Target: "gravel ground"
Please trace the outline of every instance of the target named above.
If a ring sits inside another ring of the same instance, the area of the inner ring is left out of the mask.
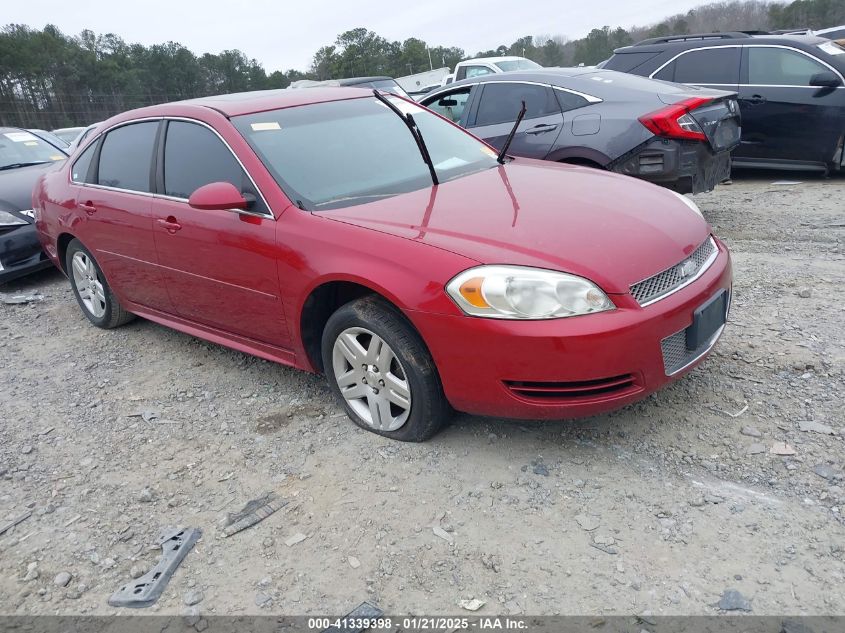
[[[200,526],[204,536],[183,562],[152,611],[162,613],[253,614],[343,614],[365,599],[394,614],[456,614],[461,600],[485,601],[478,614],[588,614],[592,613],[713,614],[725,589],[738,589],[755,614],[842,614],[845,575],[843,367],[845,180],[810,178],[801,185],[772,185],[778,175],[747,176],[696,200],[733,251],[736,280],[731,322],[712,357],[689,376],[643,402],[613,414],[567,423],[525,423],[461,415],[433,441],[419,445],[396,443],[359,430],[346,419],[321,379],[225,349],[141,320],[111,332],[94,329],[78,310],[66,280],[52,270],[0,289],[3,293],[41,292],[43,301],[0,307],[0,526],[30,510],[32,515],[0,537],[0,614],[105,614],[110,593],[157,562],[156,534],[166,526]],[[257,525],[225,539],[222,520],[268,490],[289,503]]]

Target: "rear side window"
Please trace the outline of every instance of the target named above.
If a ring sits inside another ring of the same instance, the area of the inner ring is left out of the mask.
[[[164,155],[164,182],[166,195],[186,199],[198,188],[213,182],[230,182],[240,191],[244,190],[244,172],[230,150],[213,132],[201,125],[178,121],[168,122]]]
[[[811,77],[817,73],[829,71],[827,67],[804,54],[788,49],[765,47],[748,47],[748,64],[749,84],[791,86],[809,86]]]
[[[723,47],[719,48],[696,50],[681,55],[674,63],[674,76],[672,80],[679,83],[700,84],[735,85],[739,82],[740,49],[735,47]]]
[[[71,178],[73,182],[82,183],[89,182],[88,177],[90,167],[96,148],[97,143],[92,143],[78,158],[73,165],[71,172]]]
[[[624,72],[630,72],[661,53],[657,51],[652,52],[643,52],[619,53],[612,56],[608,61],[603,64],[603,68]]]
[[[474,126],[484,126],[515,121],[521,107],[521,101],[525,101],[526,105],[525,119],[535,118],[561,112],[560,108],[550,87],[520,83],[489,83],[484,86]]]
[[[455,91],[442,96],[432,101],[426,105],[429,109],[454,122],[458,123],[463,115],[470,93],[470,88]]]
[[[556,96],[561,108],[564,112],[583,107],[590,104],[588,100],[578,95],[565,91],[566,90],[555,89],[553,94]]]
[[[126,125],[109,132],[102,143],[98,169],[98,184],[123,189],[142,192],[151,192],[150,179],[151,163],[158,125],[157,120]]]

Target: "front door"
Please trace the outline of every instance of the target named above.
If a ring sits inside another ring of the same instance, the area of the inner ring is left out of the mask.
[[[482,84],[479,104],[466,124],[470,131],[498,149],[502,148],[516,120],[523,101],[526,105],[526,113],[513,139],[509,151],[512,155],[540,159],[545,158],[551,150],[563,126],[564,117],[553,91],[550,86],[514,81],[493,81]]]
[[[744,50],[742,77],[739,94],[742,117],[742,145],[734,154],[738,157],[826,163],[833,159],[837,144],[843,133],[840,113],[845,105],[845,88],[823,88],[810,85],[811,77],[817,73],[830,72],[829,68],[809,55],[794,49],[770,46],[748,46]]]
[[[200,124],[186,121],[168,121],[159,172],[159,189],[166,197],[158,196],[152,201],[155,243],[170,297],[177,315],[208,326],[281,347],[289,347],[290,340],[283,312],[275,255],[276,221],[231,151],[212,130]],[[248,212],[193,209],[186,201],[199,186],[220,181],[228,182],[255,199]]]

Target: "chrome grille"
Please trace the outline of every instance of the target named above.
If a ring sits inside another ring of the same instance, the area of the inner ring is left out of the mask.
[[[661,347],[663,356],[665,375],[670,376],[676,373],[702,356],[712,347],[724,328],[723,326],[706,342],[697,349],[693,350],[686,349],[686,329],[680,331],[666,338],[661,341]]]
[[[645,306],[674,292],[689,283],[712,263],[712,258],[717,251],[716,244],[711,236],[688,257],[677,264],[649,278],[630,286],[631,293],[634,298],[641,306]]]

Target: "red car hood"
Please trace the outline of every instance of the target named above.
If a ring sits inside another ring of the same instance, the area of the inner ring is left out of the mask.
[[[629,177],[593,169],[519,158],[508,164],[426,189],[372,203],[318,213],[324,217],[426,243],[484,263],[534,266],[568,272],[589,278],[610,293],[627,293],[629,286],[680,262],[706,239],[710,231],[706,222],[666,189]]]

